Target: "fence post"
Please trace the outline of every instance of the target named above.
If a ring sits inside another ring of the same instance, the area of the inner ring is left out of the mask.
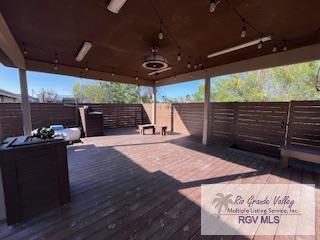
[[[0,144],[3,139],[2,125],[1,118],[0,121]]]
[[[284,145],[286,146],[288,142],[288,136],[290,124],[291,110],[292,105],[292,101],[290,101],[289,104],[287,114],[287,116],[285,130],[284,141]]]
[[[238,113],[239,115],[238,110],[239,104],[238,102],[234,102],[233,110],[234,114],[233,127],[233,134],[232,138],[233,140],[232,144],[237,145],[238,133]]]
[[[174,112],[173,106],[173,105],[174,104],[170,103],[170,120],[171,128],[171,132],[174,132],[174,113],[173,110]]]

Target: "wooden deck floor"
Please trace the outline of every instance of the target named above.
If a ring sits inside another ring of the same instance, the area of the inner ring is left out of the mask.
[[[319,174],[312,172],[309,165],[299,164],[295,167],[282,171],[277,164],[270,162],[267,157],[247,153],[217,145],[206,147],[186,136],[178,135],[161,136],[129,134],[125,130],[108,136],[84,139],[84,144],[71,145],[68,150],[70,179],[72,202],[63,208],[58,208],[10,228],[4,222],[0,226],[0,239],[7,239],[220,239],[218,236],[204,237],[200,235],[200,185],[208,183],[281,183],[295,182],[315,183],[317,187],[317,193],[319,197]],[[244,237],[226,237],[222,239],[281,239],[273,236],[250,236]],[[319,208],[320,204],[317,197],[317,225],[320,229]],[[315,239],[298,236],[294,237],[281,237],[288,239]],[[320,239],[319,230],[316,237]]]

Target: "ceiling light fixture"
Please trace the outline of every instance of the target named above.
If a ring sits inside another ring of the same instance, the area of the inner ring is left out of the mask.
[[[177,56],[177,61],[181,61],[182,58],[181,57],[180,49]]]
[[[257,49],[260,49],[258,50],[262,49],[263,45],[262,46],[263,43],[261,39],[257,46]]]
[[[164,38],[162,30],[160,29],[158,36],[159,40],[162,40]]]
[[[188,62],[187,67],[190,68],[191,68],[191,64],[192,63]]]
[[[283,51],[287,51],[288,49],[287,45],[285,44],[282,49]]]
[[[135,79],[138,80],[139,79],[138,75],[138,71],[136,71],[136,74]]]
[[[278,46],[274,45],[272,51],[273,52],[275,52],[273,53],[277,52],[277,47]]]
[[[164,37],[162,30],[162,22],[160,22],[160,28],[158,36],[159,40],[162,40]]]
[[[214,12],[217,6],[220,2],[222,0],[210,0],[210,5],[209,10],[212,14]]]
[[[267,37],[260,38],[243,44],[230,48],[220,51],[213,53],[207,56],[209,58],[210,58],[222,55],[239,50],[245,48],[252,46],[253,46],[260,43],[261,42],[266,42],[271,40],[271,36],[267,36]]]
[[[55,55],[54,63],[57,64],[58,63],[57,54],[58,53],[53,54]]]
[[[75,59],[77,62],[81,62],[86,55],[92,47],[93,46],[92,43],[85,41],[82,46]]]
[[[119,13],[120,10],[124,4],[125,4],[126,0],[111,0],[108,6],[107,7],[108,10],[116,14]]]
[[[241,38],[245,38],[247,33],[245,23],[242,28],[241,34]]]
[[[173,67],[169,67],[165,68],[155,71],[149,73],[148,75],[150,76],[154,75],[158,75],[160,73],[171,70],[172,68]]]

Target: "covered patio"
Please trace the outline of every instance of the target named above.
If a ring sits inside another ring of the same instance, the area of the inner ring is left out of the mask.
[[[28,96],[27,71],[35,71],[152,87],[152,105],[131,106],[136,117],[130,126],[143,124],[146,114],[151,124],[166,124],[172,131],[167,136],[153,135],[139,136],[136,128],[116,129],[107,129],[105,136],[82,138],[83,144],[75,144],[67,148],[71,199],[69,204],[36,216],[14,226],[8,226],[5,221],[0,224],[0,239],[225,239],[320,239],[320,190],[319,165],[291,160],[289,168],[281,168],[279,162],[279,146],[291,143],[319,149],[320,145],[320,107],[319,101],[308,102],[264,103],[210,103],[211,78],[231,74],[316,60],[320,60],[320,21],[318,15],[319,1],[313,0],[306,3],[287,1],[225,0],[183,1],[101,1],[23,2],[11,1],[0,2],[0,60],[2,64],[19,69],[19,77],[21,89],[21,109],[24,135],[28,136],[35,125]],[[264,236],[264,226],[260,226],[254,235],[246,236],[207,236],[201,235],[201,184],[261,184],[261,192],[266,184],[289,184],[294,183],[315,184],[316,196],[315,208],[316,236],[277,236],[279,224],[273,226],[274,235]],[[196,79],[205,79],[204,103],[163,106],[157,102],[157,87],[188,81]],[[126,106],[92,106],[98,110],[119,112]],[[104,118],[104,127],[109,126],[108,119]],[[121,121],[122,114],[112,122]]]

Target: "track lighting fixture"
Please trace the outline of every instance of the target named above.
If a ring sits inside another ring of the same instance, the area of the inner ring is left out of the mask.
[[[209,10],[212,14],[214,12],[217,6],[220,2],[222,0],[210,0],[210,5]]]
[[[197,69],[198,66],[196,65],[194,65],[194,69]]]
[[[187,65],[188,68],[191,68],[191,65],[190,60]]]
[[[257,47],[259,50],[262,49],[263,45],[262,46],[263,41],[261,39],[260,41],[257,46]]]
[[[115,75],[114,68],[112,68],[112,74],[111,74],[113,78]]]
[[[138,80],[139,79],[137,70],[136,73],[135,79]]]
[[[87,67],[86,66],[84,70],[87,71],[90,69]]]
[[[58,68],[57,64],[54,64],[54,70],[57,70]]]
[[[242,49],[253,46],[255,46],[260,43],[270,41],[272,40],[271,36],[267,36],[267,37],[260,38],[249,42],[226,49],[208,55],[207,57],[209,58],[216,57],[222,55]],[[262,47],[262,44],[261,45]]]

